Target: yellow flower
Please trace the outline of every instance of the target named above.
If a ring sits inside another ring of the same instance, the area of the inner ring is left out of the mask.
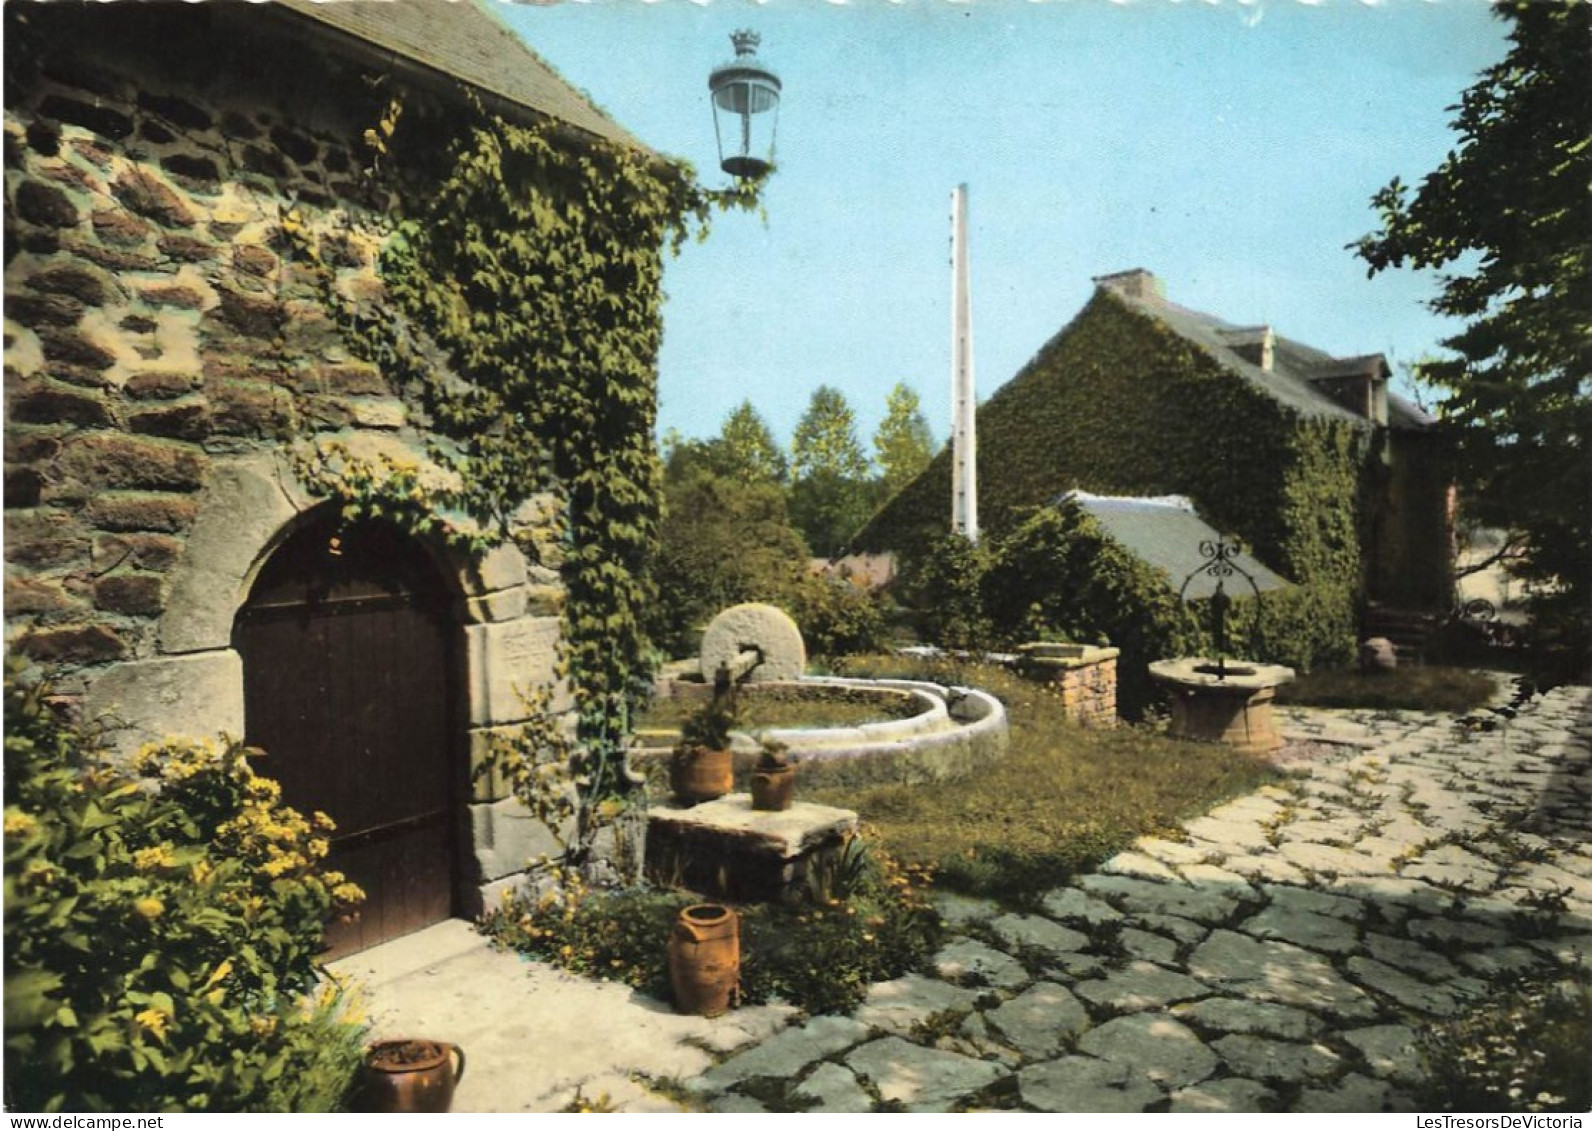
[[[174,862],[171,847],[163,844],[136,850],[133,857],[133,861],[135,868],[141,871],[150,871],[169,866]]]
[[[134,902],[133,907],[136,913],[148,920],[152,921],[160,917],[166,908],[160,899],[152,897],[143,897]]]
[[[38,826],[35,818],[28,814],[20,812],[9,812],[5,814],[3,830],[6,836],[24,836],[32,832]]]
[[[165,1011],[155,1008],[146,1008],[135,1015],[134,1020],[142,1029],[153,1034],[158,1038],[163,1039],[168,1030],[171,1017]]]
[[[335,885],[331,891],[332,898],[339,904],[356,904],[364,901],[366,893],[357,885],[350,882],[344,882]]]

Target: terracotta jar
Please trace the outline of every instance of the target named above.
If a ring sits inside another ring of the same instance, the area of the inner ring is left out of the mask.
[[[443,1113],[449,1111],[457,1084],[464,1074],[465,1054],[459,1046],[451,1043],[421,1039],[394,1039],[377,1042],[367,1049],[362,1076],[362,1109],[379,1113]]]
[[[795,766],[787,763],[782,765],[759,764],[752,774],[750,787],[753,810],[780,811],[789,809],[792,803],[795,784]]]
[[[680,746],[672,753],[670,765],[671,788],[677,800],[689,805],[718,798],[730,792],[734,784],[732,752],[727,748],[721,749],[698,746]]]
[[[700,904],[685,908],[679,913],[669,941],[669,971],[675,1006],[678,1012],[713,1017],[728,1011],[739,986],[739,917],[732,909],[716,904]]]

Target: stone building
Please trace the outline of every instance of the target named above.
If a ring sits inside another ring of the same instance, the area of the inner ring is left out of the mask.
[[[361,177],[376,112],[371,79],[442,115],[467,93],[507,120],[555,120],[569,137],[638,144],[542,63],[482,5],[415,0],[392,4],[36,4],[5,5],[5,606],[8,651],[55,672],[56,689],[123,752],[165,735],[239,735],[266,750],[262,771],[281,780],[290,803],[330,812],[341,825],[333,859],[370,894],[361,925],[338,945],[351,950],[478,906],[556,842],[496,777],[479,771],[489,736],[528,717],[527,691],[555,681],[562,588],[555,513],[521,515],[536,561],[508,543],[477,559],[378,522],[339,528],[337,509],[300,474],[306,456],[437,471],[427,460],[427,425],[389,375],[352,354],[287,247],[295,217],[370,216],[381,209]],[[332,245],[336,286],[346,295],[379,294],[380,225],[350,224]]]
[[[1241,537],[1261,559],[1297,585],[1332,588],[1332,632],[1379,607],[1425,613],[1447,611],[1453,599],[1450,473],[1440,438],[1426,413],[1389,391],[1390,366],[1380,353],[1340,358],[1285,336],[1268,325],[1239,325],[1170,301],[1160,280],[1146,270],[1131,270],[1097,278],[1092,300],[977,411],[981,519],[994,536],[1018,523],[1023,512],[1073,489],[1113,496],[1185,495],[1212,525]],[[863,551],[909,550],[948,529],[950,455],[942,452],[920,476],[886,504],[854,541]]]

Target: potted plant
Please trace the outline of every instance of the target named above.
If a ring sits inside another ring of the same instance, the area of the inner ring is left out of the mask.
[[[370,1112],[385,1113],[444,1113],[450,1109],[456,1085],[465,1072],[465,1054],[460,1046],[448,1042],[413,1038],[377,1041],[366,1051],[361,1079],[361,1107]]]
[[[738,719],[739,709],[734,686],[727,681],[715,683],[713,695],[703,708],[685,721],[681,729],[681,740],[670,757],[670,787],[678,800],[688,805],[721,797],[733,789],[733,768],[730,733]]]
[[[795,781],[795,765],[783,743],[771,741],[765,743],[753,772],[750,785],[753,810],[784,811],[792,805]]]

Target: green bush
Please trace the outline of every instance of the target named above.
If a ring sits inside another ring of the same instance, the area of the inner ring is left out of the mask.
[[[815,1014],[847,1012],[861,1002],[870,984],[922,968],[940,942],[940,922],[927,901],[925,869],[900,867],[879,848],[855,838],[838,864],[810,886],[809,899],[795,905],[761,904],[741,907],[741,1001],[751,1005],[779,998]],[[701,900],[688,893],[647,888],[593,891],[572,874],[561,874],[558,885],[538,899],[516,895],[486,916],[481,927],[497,944],[585,975],[623,982],[659,998],[668,999],[667,941],[679,910]]]
[[[1158,695],[1146,672],[1150,661],[1200,653],[1206,648],[1206,637],[1198,618],[1205,606],[1183,603],[1170,579],[1111,540],[1095,520],[1074,502],[1067,501],[1035,510],[992,549],[993,561],[983,583],[984,601],[998,636],[1010,645],[1037,639],[1109,644],[1122,650],[1117,667],[1118,709],[1128,717],[1137,717]]]
[[[885,636],[885,615],[881,599],[848,579],[806,574],[793,585],[789,612],[800,627],[807,650],[814,656],[839,656],[880,650]]]
[[[308,819],[280,804],[279,786],[251,772],[243,749],[233,744],[174,742],[144,750],[131,772],[110,764],[80,730],[59,722],[47,705],[45,690],[8,673],[5,686],[5,1088],[8,1107],[47,1111],[319,1111],[339,1105],[358,1065],[364,1031],[337,984],[323,981],[317,965],[325,921],[363,898],[357,888],[321,868],[332,823],[321,814]]]
[[[950,650],[982,650],[992,642],[993,630],[985,608],[983,590],[990,565],[989,554],[962,535],[953,533],[931,540],[921,553],[907,557],[900,585],[903,603],[914,611],[915,628],[922,638]]]

